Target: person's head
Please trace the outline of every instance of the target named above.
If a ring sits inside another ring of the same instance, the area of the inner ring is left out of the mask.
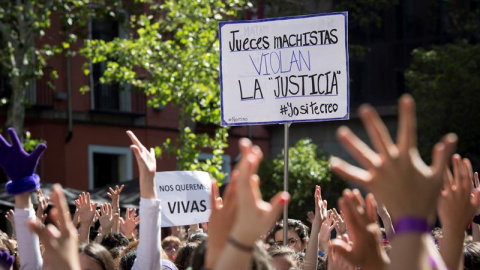
[[[298,268],[298,259],[299,259],[297,254],[292,248],[285,246],[274,246],[268,249],[268,253],[271,257],[272,259],[272,263],[275,268],[275,269],[282,270],[287,270],[293,268]]]
[[[262,241],[259,241],[255,242],[251,260],[249,268],[251,270],[271,270],[276,269],[271,262],[271,258],[267,251],[264,247]]]
[[[191,261],[191,266],[192,270],[199,270],[204,269],[205,258],[207,250],[208,244],[208,242],[206,241],[201,242],[199,245],[195,250],[192,255]]]
[[[182,243],[178,237],[174,236],[167,236],[162,242],[162,248],[164,249],[168,256],[171,261],[174,261],[175,258],[180,247],[181,247]]]
[[[116,232],[112,233],[109,233],[104,236],[100,244],[106,248],[110,253],[112,255],[113,259],[115,259],[120,255],[122,250],[129,244],[129,240],[121,233]]]
[[[193,242],[200,243],[204,241],[208,238],[208,235],[204,233],[194,233],[196,234],[192,234],[188,239],[188,242]]]
[[[174,261],[175,264],[179,270],[185,270],[188,266],[189,268],[190,264],[191,258],[195,250],[199,245],[199,243],[193,242],[192,243],[188,243],[179,250],[176,257]]]
[[[104,235],[100,244],[106,248],[108,250],[110,250],[117,247],[124,247],[128,246],[129,242],[128,238],[123,235],[122,233],[117,232],[114,232]]]
[[[308,241],[308,227],[298,220],[292,219],[288,219],[287,225],[288,229],[287,234],[287,246],[291,248],[297,252],[302,252],[306,249]],[[279,246],[283,245],[283,229],[284,227],[283,220],[276,223],[276,224],[269,234],[269,238],[270,238],[274,241],[275,245]]]
[[[15,270],[20,269],[19,259],[17,255],[16,248],[15,249],[16,244],[14,244],[7,234],[0,230],[0,251],[4,252],[4,255],[8,254],[7,253],[14,258],[13,264],[10,269],[11,269]]]
[[[480,242],[472,242],[470,243],[465,245],[464,248],[464,270],[469,270],[480,269]]]
[[[91,243],[87,244],[81,244],[79,248],[80,258],[80,264],[82,269],[95,270],[116,270],[115,265],[112,257],[108,251],[102,245],[95,243]]]
[[[136,249],[133,249],[123,254],[120,259],[118,265],[119,263],[119,269],[122,270],[128,270],[132,269],[134,262],[136,258]]]

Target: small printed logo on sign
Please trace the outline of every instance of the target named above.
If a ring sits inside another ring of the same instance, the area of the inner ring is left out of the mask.
[[[248,118],[241,117],[237,118],[238,117],[231,117],[233,118],[229,118],[228,121],[231,122],[235,123],[238,122],[244,122],[248,121]]]

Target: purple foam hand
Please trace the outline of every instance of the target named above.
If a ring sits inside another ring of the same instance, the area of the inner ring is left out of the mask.
[[[10,269],[10,268],[13,264],[15,260],[15,256],[10,254],[8,250],[3,250],[5,251],[0,251],[0,266],[1,264],[4,268],[2,269]]]
[[[39,188],[39,177],[35,173],[36,168],[39,160],[46,147],[46,145],[42,143],[30,154],[25,151],[14,129],[9,127],[8,131],[12,144],[9,144],[1,134],[0,137],[0,166],[10,180],[7,184],[6,188],[8,193],[11,195],[15,195],[21,193],[34,190]]]

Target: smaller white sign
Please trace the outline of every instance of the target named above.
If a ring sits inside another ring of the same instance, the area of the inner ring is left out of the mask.
[[[171,171],[169,172],[157,172],[155,176],[155,183],[157,190],[157,198],[161,200],[162,212],[162,220],[161,227],[167,227],[196,224],[204,222],[208,222],[211,211],[210,201],[211,187],[211,180],[208,173],[199,171]]]

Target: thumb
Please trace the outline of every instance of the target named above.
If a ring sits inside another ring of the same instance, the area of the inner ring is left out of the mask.
[[[282,212],[284,207],[284,206],[288,204],[290,200],[290,194],[287,192],[279,192],[271,199],[270,203],[272,208],[270,212],[267,216],[267,221],[269,226],[274,224]]]

